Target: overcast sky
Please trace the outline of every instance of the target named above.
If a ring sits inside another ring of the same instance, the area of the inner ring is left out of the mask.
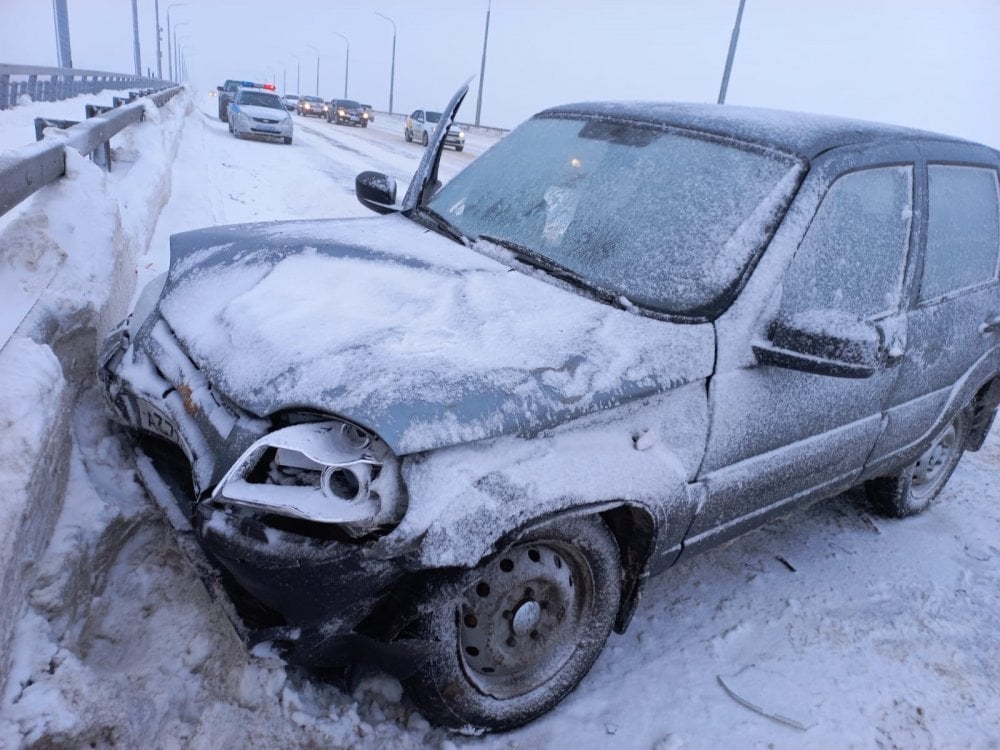
[[[727,102],[862,117],[945,132],[1000,146],[1000,0],[747,0]],[[387,110],[393,28],[375,10],[394,19],[397,31],[394,110],[403,113],[418,107],[441,108],[458,84],[479,72],[488,0],[185,0],[160,0],[161,25],[165,27],[167,10],[185,49],[191,80],[204,94],[227,78],[275,80],[280,91],[295,92],[300,75],[302,93],[315,94],[318,49],[320,95],[327,99],[344,95],[346,43],[334,31],[350,41],[348,96]],[[481,124],[511,127],[546,106],[580,100],[633,99],[715,102],[739,0],[492,0]],[[131,0],[68,0],[73,60],[75,67],[133,72]],[[47,65],[57,64],[51,0],[0,0],[0,62]],[[156,70],[154,0],[138,0],[142,65]],[[459,119],[474,120],[478,83],[476,79]],[[164,32],[162,72],[167,73],[166,36]]]

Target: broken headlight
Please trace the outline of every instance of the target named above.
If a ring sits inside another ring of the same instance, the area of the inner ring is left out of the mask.
[[[397,459],[380,439],[351,423],[336,418],[324,421],[295,424],[271,432],[251,445],[217,485],[210,498],[215,504],[325,524],[334,524],[353,536],[363,536],[398,523],[405,511],[406,505]]]

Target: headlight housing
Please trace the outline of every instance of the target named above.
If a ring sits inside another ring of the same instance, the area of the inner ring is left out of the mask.
[[[217,485],[210,502],[237,511],[264,513],[323,524],[334,524],[352,536],[360,537],[397,524],[407,509],[398,460],[385,443],[367,431],[345,420],[331,419],[284,427],[268,434],[251,445]]]

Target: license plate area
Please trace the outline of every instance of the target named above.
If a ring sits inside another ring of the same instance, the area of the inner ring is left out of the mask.
[[[140,423],[140,428],[172,442],[177,445],[181,445],[180,438],[173,423],[160,409],[141,399],[137,399],[137,407]]]

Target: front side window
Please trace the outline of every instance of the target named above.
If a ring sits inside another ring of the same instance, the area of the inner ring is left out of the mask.
[[[997,278],[997,261],[1000,248],[1000,209],[998,205],[997,172],[988,168],[950,165],[929,165],[928,169],[929,195],[927,242],[920,293],[920,301],[937,298],[949,292],[977,286]]]
[[[597,287],[651,310],[683,317],[710,317],[720,313],[737,289],[793,196],[804,166],[791,155],[654,125],[599,118],[537,117],[520,126],[443,187],[428,204],[472,239],[485,236],[521,246],[555,261]]]
[[[895,166],[852,172],[837,179],[828,190],[785,276],[781,313],[786,314],[813,310],[837,310],[865,319],[898,309],[911,232],[913,183],[911,166]]]

